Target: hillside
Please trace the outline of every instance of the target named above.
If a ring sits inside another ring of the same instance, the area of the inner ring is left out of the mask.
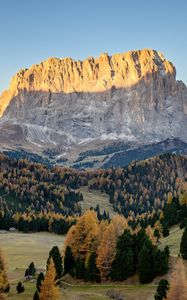
[[[0,195],[1,209],[0,228],[5,229],[15,226],[24,231],[46,231],[50,230],[60,233],[65,233],[76,219],[76,217],[91,207],[96,210],[100,218],[110,218],[115,213],[120,213],[130,220],[131,226],[135,226],[140,222],[142,226],[152,225],[160,219],[163,213],[164,217],[163,225],[167,227],[173,225],[182,221],[186,214],[186,206],[181,204],[186,203],[185,193],[183,197],[183,187],[187,178],[187,160],[186,156],[165,154],[146,160],[138,162],[133,162],[128,166],[124,168],[116,168],[104,170],[100,169],[87,171],[81,171],[69,168],[63,168],[58,166],[50,167],[40,164],[28,162],[27,160],[19,160],[11,159],[3,155],[0,158]],[[180,211],[180,215],[176,215],[176,211]]]
[[[110,214],[108,215],[111,217],[117,213],[114,211],[112,204],[109,201],[109,197],[106,193],[102,193],[99,191],[95,191],[89,190],[87,186],[84,186],[80,188],[80,191],[83,196],[83,200],[81,203],[81,210],[83,214],[87,209],[88,211],[91,207],[96,208],[98,205],[102,214],[105,212]]]
[[[171,256],[173,256],[177,257],[180,252],[180,246],[181,238],[183,233],[183,229],[181,229],[177,226],[175,226],[170,228],[169,236],[165,237],[166,238],[161,239],[160,249],[164,249],[165,246],[169,246]]]

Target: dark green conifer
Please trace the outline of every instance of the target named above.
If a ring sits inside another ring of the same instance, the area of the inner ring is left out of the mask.
[[[169,266],[168,265],[168,255],[164,252],[166,251],[162,251],[155,247],[154,246],[153,253],[153,262],[154,276],[159,276],[167,273],[168,271]]]
[[[20,282],[18,282],[17,287],[16,286],[17,292],[18,294],[23,293],[25,289],[22,283]]]
[[[39,295],[38,291],[35,291],[33,298],[33,300],[41,300],[39,299]]]
[[[58,279],[62,277],[63,272],[62,257],[58,247],[56,246],[54,246],[51,250],[49,254],[49,259],[48,257],[47,266],[51,257],[52,257],[55,265],[56,270],[57,278]]]
[[[86,269],[84,279],[87,281],[94,281],[99,282],[100,280],[99,271],[96,265],[96,254],[97,253],[94,252],[90,253]]]
[[[161,279],[157,288],[157,290],[155,296],[154,295],[155,300],[163,300],[165,298],[166,300],[167,296],[167,292],[169,289],[169,284],[167,280],[163,279],[162,280]]]
[[[72,275],[74,274],[74,272],[75,262],[71,248],[68,245],[65,252],[64,261],[64,274],[70,273],[68,274]]]
[[[35,275],[36,271],[33,261],[29,266],[28,271],[28,275],[33,276]]]
[[[118,238],[116,250],[116,254],[115,259],[112,266],[111,277],[114,280],[122,280],[126,279],[134,274],[136,268],[135,261],[134,244],[133,237],[129,230],[125,230],[123,234]]]
[[[75,270],[76,278],[79,279],[80,279],[84,278],[85,270],[85,265],[83,260],[82,262],[82,260],[78,258],[75,263]]]
[[[40,292],[41,286],[42,286],[42,282],[43,282],[45,278],[43,273],[41,271],[37,278],[36,287],[38,292]]]
[[[187,227],[185,227],[182,237],[180,247],[180,252],[183,259],[187,260]]]
[[[139,277],[139,279],[142,284],[146,283],[150,283],[153,279],[155,275],[155,272],[153,266],[153,253],[152,246],[144,245],[146,246],[143,246],[138,256],[138,262],[137,269]]]
[[[170,256],[170,252],[168,244],[164,249],[164,251],[168,258]]]

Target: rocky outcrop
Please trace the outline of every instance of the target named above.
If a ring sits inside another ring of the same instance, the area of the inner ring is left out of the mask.
[[[150,49],[112,55],[104,54],[97,58],[90,57],[83,61],[75,61],[70,58],[59,59],[51,58],[28,69],[22,70],[13,77],[8,91],[4,92],[0,98],[0,123],[2,135],[6,136],[15,125],[21,129],[21,135],[27,143],[31,143],[43,149],[53,147],[72,147],[95,140],[102,141],[109,139],[119,139],[147,143],[161,140],[172,137],[178,137],[187,141],[187,87],[181,82],[176,80],[176,72],[172,63],[165,59],[161,53]]]

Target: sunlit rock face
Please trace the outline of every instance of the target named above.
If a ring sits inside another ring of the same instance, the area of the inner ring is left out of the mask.
[[[187,87],[180,81],[176,81],[176,72],[172,63],[165,59],[161,53],[150,49],[131,51],[126,53],[113,55],[103,54],[98,58],[90,57],[83,61],[75,61],[70,58],[59,59],[52,58],[17,73],[12,79],[9,90],[4,92],[0,98],[0,128],[0,135],[7,138],[11,131],[11,141],[15,140],[16,132],[18,127],[20,140],[43,148],[65,146],[72,147],[95,140],[104,141],[108,139],[122,139],[126,141],[137,141],[143,143],[147,143],[173,137],[179,137],[187,142]]]

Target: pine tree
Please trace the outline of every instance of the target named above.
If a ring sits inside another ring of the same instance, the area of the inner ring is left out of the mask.
[[[75,262],[71,248],[68,245],[65,252],[64,261],[64,274],[70,273],[68,274],[73,275],[74,272]]]
[[[38,291],[35,291],[33,298],[33,300],[40,300]]]
[[[45,277],[44,281],[42,283],[41,290],[39,296],[40,300],[57,300],[60,298],[60,294],[59,287],[55,284],[57,284],[56,277],[56,270],[55,265],[52,258],[49,261],[48,266]]]
[[[30,276],[34,276],[36,272],[36,270],[33,262],[29,265],[28,272]]]
[[[25,272],[25,277],[28,277],[30,275],[29,272],[29,268],[27,268]]]
[[[23,293],[25,289],[22,283],[20,282],[18,282],[17,287],[16,286],[17,292],[18,294]]]
[[[75,263],[75,274],[77,279],[81,279],[84,278],[85,270],[85,268],[84,261],[79,258],[78,258]]]
[[[133,236],[135,244],[135,259],[137,264],[138,262],[138,257],[141,250],[143,246],[147,246],[150,247],[152,246],[151,242],[149,238],[146,234],[145,229],[141,229],[137,234]]]
[[[146,246],[143,246],[138,256],[138,262],[137,269],[139,277],[139,279],[142,284],[146,283],[150,283],[153,279],[155,275],[153,265],[153,251],[152,246],[144,245]]]
[[[88,258],[86,260],[86,270],[84,278],[87,281],[94,281],[99,282],[100,280],[99,270],[98,269],[96,265],[96,253],[94,252],[88,254]]]
[[[180,246],[180,252],[183,259],[187,260],[187,227],[186,227],[183,233]]]
[[[154,295],[155,300],[164,300],[162,299],[167,298],[167,293],[169,289],[169,282],[167,280],[163,279],[161,279],[157,288],[157,290],[155,296]]]
[[[129,230],[125,230],[123,234],[118,239],[116,249],[116,254],[115,259],[112,266],[111,277],[114,280],[124,280],[133,275],[136,267],[135,264],[134,244],[133,237]]]
[[[54,258],[53,259],[55,265],[56,271],[56,275],[58,279],[62,277],[63,272],[62,257],[58,247],[56,246],[54,246],[49,253],[49,256],[47,264],[48,265],[50,258]]]
[[[171,256],[170,255],[170,250],[168,244],[166,247],[165,245],[164,251],[167,257]]]
[[[40,292],[41,287],[42,283],[43,282],[45,278],[43,273],[41,272],[40,272],[37,278],[36,287],[38,292]]]
[[[169,268],[168,263],[168,257],[164,250],[163,252],[155,247],[154,249],[153,247],[153,264],[154,274],[155,276],[159,276],[167,273]]]

